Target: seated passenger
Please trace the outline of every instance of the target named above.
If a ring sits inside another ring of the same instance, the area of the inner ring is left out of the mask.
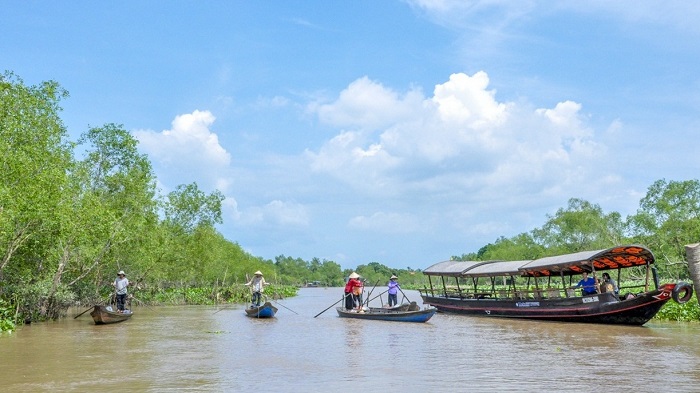
[[[619,294],[619,289],[617,284],[615,280],[611,278],[609,274],[607,272],[602,274],[603,280],[601,288],[605,290],[607,292],[614,292],[616,296],[617,295]]]
[[[589,277],[587,272],[583,272],[582,275],[583,279],[579,281],[577,285],[576,285],[571,288],[577,288],[581,287],[583,296],[595,294],[597,293],[596,286],[596,281],[593,277]]]

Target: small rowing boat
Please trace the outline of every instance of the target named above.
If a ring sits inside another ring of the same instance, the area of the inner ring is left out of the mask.
[[[437,309],[432,306],[421,310],[416,304],[415,309],[402,310],[395,308],[368,308],[357,311],[358,310],[347,310],[342,307],[336,307],[339,317],[348,318],[374,320],[392,321],[401,322],[426,322],[436,313]]]
[[[121,322],[129,319],[134,313],[130,310],[125,310],[121,312],[113,310],[112,306],[95,305],[93,310],[90,314],[97,325],[105,324],[109,324]]]
[[[278,309],[269,302],[265,302],[263,305],[257,306],[252,306],[245,309],[246,315],[250,317],[257,318],[269,318],[274,317]]]

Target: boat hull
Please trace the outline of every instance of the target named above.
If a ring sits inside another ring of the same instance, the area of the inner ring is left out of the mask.
[[[336,308],[336,309],[340,317],[347,318],[371,320],[376,320],[402,322],[415,322],[419,323],[426,322],[437,312],[437,309],[432,307],[427,309],[410,311],[403,311],[388,309],[373,309],[363,312],[348,311],[341,307]]]
[[[369,310],[373,312],[376,311],[380,312],[388,310],[393,311],[417,311],[421,309],[416,302],[411,302],[409,303],[405,303],[391,307],[386,306],[384,307],[370,307]]]
[[[672,286],[665,286],[657,290],[640,294],[631,299],[625,300],[618,300],[613,293],[604,293],[580,297],[549,299],[527,299],[523,300],[507,299],[463,299],[424,295],[422,297],[425,304],[429,304],[435,307],[441,312],[492,317],[502,317],[567,322],[631,325],[642,325],[649,321],[671,297]]]
[[[129,319],[133,314],[130,310],[126,310],[123,312],[117,312],[110,310],[111,307],[96,305],[93,310],[90,314],[94,321],[98,325],[107,324],[111,324],[125,321]]]
[[[246,315],[253,318],[270,318],[274,317],[278,309],[269,302],[265,302],[264,304],[258,307],[250,307],[245,309]]]

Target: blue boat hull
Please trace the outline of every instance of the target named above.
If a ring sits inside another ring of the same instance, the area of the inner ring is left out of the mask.
[[[250,307],[245,309],[246,315],[250,317],[257,318],[270,318],[274,317],[277,311],[277,308],[273,306],[270,302],[265,302],[264,304],[258,307]]]

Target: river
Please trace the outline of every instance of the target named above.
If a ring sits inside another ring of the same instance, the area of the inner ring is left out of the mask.
[[[700,324],[651,322],[642,327],[632,327],[512,320],[437,314],[425,324],[340,319],[333,307],[316,318],[313,317],[341,298],[342,288],[303,288],[296,297],[277,301],[279,310],[275,319],[259,320],[246,317],[241,306],[229,306],[221,310],[213,306],[135,307],[132,320],[112,325],[95,326],[88,312],[75,320],[72,316],[59,321],[21,326],[15,333],[0,335],[0,390],[4,392],[86,392],[90,391],[175,392],[457,392],[627,391],[631,392],[700,391]],[[421,300],[416,291],[404,291],[411,300]]]

